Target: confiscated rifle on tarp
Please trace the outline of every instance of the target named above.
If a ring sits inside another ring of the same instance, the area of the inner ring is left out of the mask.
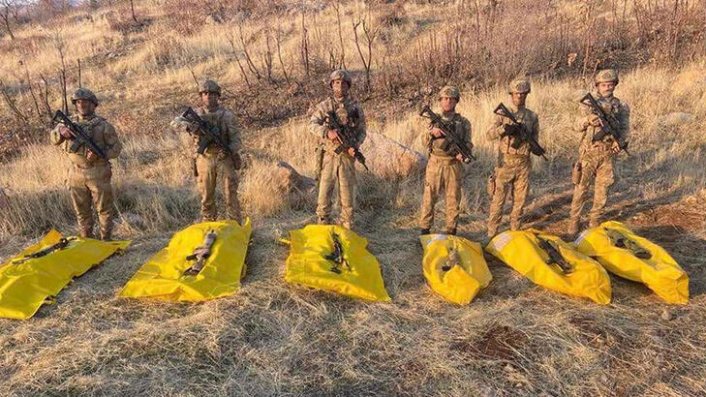
[[[366,164],[366,159],[358,147],[357,139],[353,130],[347,125],[342,125],[337,115],[334,111],[331,111],[326,114],[325,123],[328,130],[333,130],[336,132],[339,145],[334,151],[336,154],[340,154],[341,152],[346,151],[351,147],[354,151],[354,159],[361,163],[367,172],[369,170]]]
[[[38,258],[46,256],[54,252],[59,251],[65,249],[74,238],[61,238],[57,243],[35,252],[14,260],[11,263],[16,265],[24,263],[29,260]]]
[[[348,270],[351,271],[351,267],[347,261],[344,256],[343,247],[339,237],[334,231],[331,235],[332,239],[334,248],[333,252],[329,254],[324,256],[325,259],[333,262],[333,267],[329,270],[337,274],[342,274],[341,266],[345,265]]]
[[[429,119],[432,126],[438,128],[443,132],[445,140],[442,150],[447,151],[452,147],[462,156],[462,161],[467,164],[476,159],[473,155],[470,149],[456,133],[454,122],[445,121],[441,116],[432,111],[428,105],[425,105],[419,115]]]
[[[74,138],[69,150],[72,153],[76,153],[82,146],[86,146],[93,153],[103,160],[107,160],[107,156],[103,150],[97,145],[81,126],[73,122],[65,113],[58,109],[52,119],[52,122],[56,124],[61,124],[68,128]]]
[[[508,118],[510,121],[514,131],[509,134],[515,138],[510,146],[514,149],[518,149],[524,141],[530,145],[530,152],[537,156],[541,156],[546,162],[548,159],[545,155],[546,151],[537,141],[532,134],[523,123],[520,123],[509,109],[501,102],[494,110],[493,113],[502,117]]]
[[[613,115],[607,113],[597,102],[591,93],[587,93],[579,102],[587,106],[591,109],[591,110],[598,118],[602,129],[592,137],[592,141],[595,142],[603,140],[606,136],[610,136],[617,142],[620,149],[624,151],[628,156],[630,154],[627,149],[628,143],[623,140],[619,133],[618,122]]]
[[[636,242],[630,239],[617,230],[606,228],[604,228],[605,231],[610,240],[612,245],[616,247],[626,249],[632,252],[637,258],[645,260],[649,259],[653,256],[650,252],[642,247]]]
[[[449,250],[449,251],[446,262],[443,264],[442,269],[445,272],[450,270],[455,266],[460,266],[461,262],[458,252],[456,249],[453,248]]]
[[[199,139],[197,153],[203,155],[206,149],[209,145],[214,144],[223,150],[233,161],[236,169],[241,169],[241,158],[235,153],[233,153],[228,145],[221,136],[221,132],[219,127],[210,123],[202,118],[189,106],[180,116],[181,119],[195,126],[200,133],[198,133]]]
[[[195,249],[192,254],[186,257],[186,261],[197,261],[184,272],[184,276],[194,276],[200,273],[205,265],[206,260],[210,257],[211,253],[212,247],[217,237],[217,233],[213,230],[210,230],[206,235],[204,239],[203,244]]]
[[[573,272],[573,268],[564,258],[561,254],[559,250],[548,240],[544,239],[540,237],[537,237],[538,244],[540,248],[546,252],[548,256],[547,264],[555,264],[559,266],[564,274],[567,274]]]

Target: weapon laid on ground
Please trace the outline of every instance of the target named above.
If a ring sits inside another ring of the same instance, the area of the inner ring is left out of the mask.
[[[464,144],[462,139],[457,136],[454,125],[452,122],[445,121],[442,117],[432,111],[430,107],[426,104],[419,115],[422,117],[428,118],[433,126],[439,129],[444,133],[444,138],[447,140],[441,150],[448,151],[449,147],[453,147],[462,157],[462,161],[467,164],[476,159],[468,146]]]
[[[626,249],[632,252],[637,258],[645,260],[649,259],[653,256],[650,252],[642,247],[636,242],[630,239],[618,231],[613,229],[604,228],[610,240],[612,245],[616,247]]]
[[[186,257],[186,261],[197,261],[184,272],[184,276],[194,276],[200,273],[204,266],[206,261],[210,256],[212,247],[217,237],[217,233],[213,230],[210,230],[206,235],[204,239],[203,244],[195,249],[192,254]]]
[[[607,136],[612,136],[614,140],[618,143],[619,148],[629,155],[631,154],[627,151],[628,142],[624,142],[618,131],[618,123],[614,116],[605,112],[605,111],[597,102],[590,92],[588,93],[579,101],[583,104],[589,107],[593,113],[600,119],[601,130],[593,136],[592,141],[594,142],[603,140]]]
[[[573,272],[573,268],[563,257],[558,249],[548,240],[544,239],[540,237],[537,237],[539,247],[547,253],[549,258],[546,262],[548,264],[555,264],[559,266],[564,274],[567,274]]]
[[[69,150],[72,153],[76,153],[82,146],[86,146],[90,151],[94,153],[100,158],[107,161],[107,157],[105,153],[89,136],[80,125],[73,122],[65,113],[58,109],[52,119],[52,122],[63,125],[68,128],[74,138]]]
[[[197,151],[198,154],[203,154],[209,145],[214,144],[222,149],[233,161],[236,169],[241,169],[241,160],[239,154],[233,153],[228,145],[222,138],[220,134],[221,132],[219,127],[212,124],[202,118],[189,106],[180,116],[181,119],[197,127],[199,139]]]
[[[457,250],[452,248],[449,251],[446,262],[442,267],[443,272],[444,271],[448,271],[452,269],[453,267],[461,264],[461,261]]]
[[[43,257],[52,253],[66,248],[69,244],[75,238],[61,238],[58,242],[52,245],[45,248],[12,261],[12,264],[21,264],[29,260],[38,258]]]
[[[514,149],[518,149],[523,142],[529,142],[531,153],[537,156],[541,156],[546,162],[548,159],[545,155],[546,151],[537,141],[527,129],[527,127],[516,119],[511,111],[501,102],[494,110],[493,113],[502,117],[508,118],[511,122],[515,132],[508,134],[515,137],[515,139],[511,145]]]
[[[354,158],[363,165],[367,172],[369,170],[366,164],[366,159],[360,150],[357,143],[357,139],[352,130],[346,125],[341,124],[336,113],[331,111],[326,114],[325,123],[327,129],[336,131],[339,146],[335,149],[335,153],[339,154],[344,151],[346,151],[350,148],[354,148]]]
[[[333,267],[329,270],[337,274],[342,274],[341,265],[345,265],[348,270],[351,271],[351,267],[348,262],[344,257],[344,254],[342,244],[337,233],[331,233],[332,238],[334,247],[334,251],[328,255],[324,256],[325,259],[333,262]]]

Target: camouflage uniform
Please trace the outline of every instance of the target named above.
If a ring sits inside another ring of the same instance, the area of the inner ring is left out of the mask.
[[[59,146],[67,153],[72,165],[70,170],[68,182],[72,203],[76,214],[79,227],[79,234],[83,237],[93,238],[93,204],[98,214],[101,239],[108,240],[112,237],[113,224],[116,213],[113,201],[113,195],[111,183],[112,170],[109,160],[117,158],[121,151],[122,146],[113,126],[100,116],[94,115],[84,117],[78,114],[69,117],[72,121],[82,127],[84,131],[105,154],[107,159],[96,158],[90,161],[86,158],[88,150],[84,144],[75,152],[71,152],[71,147],[74,141],[63,137],[59,132],[60,124],[50,132],[50,140],[53,145]],[[74,94],[71,99],[74,104],[79,99],[91,100],[97,107],[98,103],[96,96],[88,89],[79,89]]]
[[[423,233],[428,233],[433,224],[434,216],[434,208],[442,189],[445,193],[446,219],[446,234],[456,234],[459,216],[459,208],[461,197],[461,185],[463,173],[463,166],[461,161],[455,157],[460,153],[455,149],[447,146],[445,137],[436,138],[431,135],[431,130],[426,130],[421,135],[422,142],[429,150],[429,160],[426,168],[425,179],[419,226]],[[452,121],[455,126],[457,136],[461,137],[464,144],[468,146],[469,150],[473,149],[471,125],[470,121],[456,112],[440,115],[445,121]],[[460,99],[459,89],[450,85],[441,89],[440,96]]]
[[[507,192],[511,190],[513,203],[510,218],[510,230],[518,230],[521,226],[521,217],[529,189],[529,178],[531,166],[531,157],[530,144],[526,141],[521,143],[517,149],[512,147],[516,137],[504,134],[505,126],[511,124],[511,120],[497,115],[493,123],[487,132],[489,139],[498,141],[498,153],[497,162],[491,182],[492,195],[487,226],[487,234],[490,238],[496,234],[502,218],[502,212]],[[538,140],[539,130],[539,123],[537,114],[525,107],[518,109],[511,105],[507,108],[512,112],[517,121],[524,125],[536,140]],[[529,93],[531,88],[529,82],[521,79],[511,83],[510,92],[525,92]]]
[[[316,212],[319,224],[327,224],[331,222],[332,199],[334,188],[338,185],[341,208],[341,225],[349,229],[353,228],[356,184],[355,159],[345,152],[335,153],[338,144],[332,141],[326,137],[328,130],[325,124],[327,113],[332,111],[336,113],[340,122],[345,125],[350,125],[355,132],[358,146],[362,145],[366,137],[366,127],[364,114],[359,102],[349,97],[338,99],[330,97],[318,104],[312,113],[309,124],[309,131],[319,138],[320,145],[323,149],[323,159],[319,181],[319,189]],[[351,85],[351,79],[348,73],[340,70],[332,73],[330,77],[330,83],[337,79],[342,79]]]
[[[196,154],[195,163],[195,171],[197,179],[197,185],[201,198],[201,216],[203,221],[213,221],[217,219],[217,212],[215,194],[217,179],[219,172],[223,177],[224,198],[226,205],[226,213],[227,219],[231,219],[241,222],[241,211],[237,194],[239,181],[236,162],[223,149],[213,143],[207,146],[203,154]],[[222,138],[228,145],[232,154],[237,157],[241,146],[240,134],[237,128],[234,113],[220,106],[214,111],[210,111],[205,107],[195,108],[196,113],[204,120],[215,126],[219,129]],[[203,84],[200,93],[209,92],[221,93],[220,87],[214,81],[208,80]],[[195,153],[199,145],[199,134],[192,135]]]
[[[574,189],[571,207],[568,234],[577,234],[581,215],[590,185],[594,183],[594,197],[593,206],[589,213],[589,226],[593,227],[598,225],[607,200],[608,190],[614,181],[614,159],[616,155],[612,150],[618,143],[609,135],[605,136],[602,140],[594,142],[594,136],[601,130],[601,126],[594,126],[590,123],[596,119],[588,106],[580,104],[580,114],[576,121],[575,126],[576,131],[582,133],[579,149],[579,158],[575,166]],[[608,97],[602,97],[595,92],[594,97],[607,114],[612,114],[618,122],[620,139],[626,143],[628,139],[630,112],[628,105],[612,95]],[[596,83],[612,81],[618,82],[617,72],[610,69],[598,72],[596,76]]]

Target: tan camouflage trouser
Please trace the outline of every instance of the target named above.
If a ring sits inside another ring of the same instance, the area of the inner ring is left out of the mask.
[[[445,159],[431,154],[426,170],[423,197],[419,225],[420,229],[431,229],[434,217],[434,208],[440,194],[443,190],[445,194],[446,218],[446,233],[455,232],[458,224],[459,212],[459,206],[461,198],[461,181],[463,172],[463,168],[461,162],[455,159]]]
[[[74,165],[70,171],[69,182],[70,195],[77,218],[80,236],[93,238],[93,205],[98,213],[100,228],[100,238],[106,240],[112,237],[113,222],[116,213],[113,201],[113,195],[111,183],[112,170],[110,164],[102,164],[83,169]]]
[[[575,185],[573,195],[570,213],[570,220],[568,229],[568,233],[573,234],[577,233],[581,215],[591,183],[594,183],[594,195],[593,206],[589,213],[589,226],[593,227],[598,225],[607,200],[608,190],[614,181],[613,162],[613,157],[607,153],[589,153],[580,157],[581,171],[581,176],[578,184]]]
[[[198,155],[196,159],[197,183],[198,188],[201,198],[201,213],[202,221],[215,221],[217,218],[216,200],[215,191],[219,171],[223,177],[223,182],[224,196],[226,207],[226,213],[227,219],[231,219],[241,223],[241,211],[237,195],[238,185],[238,175],[231,158],[225,158],[221,159],[216,156],[208,156]]]
[[[531,166],[531,161],[529,156],[518,156],[504,155],[501,166],[495,168],[494,174],[495,178],[495,188],[492,196],[487,227],[487,234],[490,238],[496,234],[502,218],[502,212],[505,201],[506,195],[511,190],[512,198],[512,209],[510,217],[510,226],[511,230],[518,230],[521,226],[521,218],[525,201],[529,190],[529,177]]]
[[[331,223],[332,200],[334,189],[338,184],[338,190],[341,209],[340,221],[343,227],[351,229],[353,224],[354,216],[356,185],[355,160],[351,157],[345,154],[337,155],[326,152],[324,155],[320,179],[316,213],[319,224],[327,224]]]

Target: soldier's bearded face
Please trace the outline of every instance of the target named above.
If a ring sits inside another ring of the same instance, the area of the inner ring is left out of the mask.
[[[513,104],[517,107],[525,106],[527,95],[529,93],[523,93],[513,92],[511,95]]]
[[[349,89],[348,83],[347,83],[341,79],[337,79],[332,81],[331,85],[335,96],[340,97],[345,97],[348,95]]]
[[[96,107],[94,103],[88,100],[82,99],[78,99],[75,103],[77,109],[79,113],[83,116],[89,116],[93,114],[95,110],[95,106]]]
[[[448,97],[441,97],[440,100],[440,104],[442,111],[447,113],[450,112],[454,111],[458,101],[456,98]]]
[[[204,106],[211,108],[216,107],[218,106],[219,96],[217,93],[209,92],[203,92],[201,95],[202,102]]]
[[[612,95],[616,85],[614,82],[600,82],[602,83],[598,83],[598,90],[600,95],[603,96],[608,96]]]

